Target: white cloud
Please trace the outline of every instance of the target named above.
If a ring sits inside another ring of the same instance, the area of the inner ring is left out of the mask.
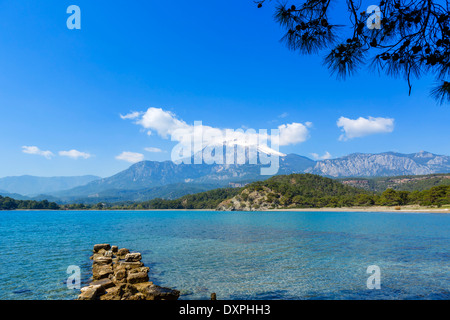
[[[115,157],[116,159],[126,161],[132,163],[136,163],[144,160],[144,155],[139,153],[127,152],[122,152],[121,154]]]
[[[383,118],[379,117],[377,118],[371,117],[365,118],[361,117],[355,120],[344,117],[340,117],[337,122],[337,126],[340,127],[343,133],[338,140],[343,141],[355,138],[380,133],[391,133],[394,129],[394,119],[390,118]]]
[[[155,153],[160,153],[164,151],[159,148],[153,147],[148,147],[144,149],[145,151]]]
[[[78,151],[73,149],[74,150],[66,151],[60,151],[58,155],[68,157],[74,159],[82,158],[87,159],[91,157],[91,154],[83,152]]]
[[[120,113],[120,117],[123,119],[134,119],[138,118],[141,114],[140,112],[132,112],[126,115],[121,115]]]
[[[280,118],[286,118],[289,114],[286,112],[285,112],[281,114],[277,117]]]
[[[165,111],[160,108],[149,108],[141,117],[141,118],[135,122],[151,132],[152,129],[157,132],[161,137],[166,138],[174,133],[175,130],[180,129],[190,129],[190,126],[183,121],[176,118],[176,117],[173,113],[169,111]]]
[[[315,153],[311,153],[312,157],[316,160],[324,160],[331,159],[332,157],[332,156],[327,150],[324,155],[320,156],[319,154]]]
[[[299,123],[284,124],[279,126],[278,128],[280,132],[280,146],[284,146],[288,145],[301,143],[305,141],[309,138],[309,132],[308,128],[312,127],[312,122],[306,122],[305,124]]]
[[[174,113],[158,108],[149,108],[146,112],[129,114],[134,116],[131,116],[123,119],[134,119],[136,124],[140,125],[147,130],[148,135],[154,130],[160,137],[167,139],[171,138],[171,140],[190,144],[191,140],[201,134],[198,130],[195,130],[195,126],[187,124],[184,120],[178,119]],[[218,143],[222,143],[230,141],[238,141],[243,143],[247,143],[256,137],[261,137],[261,135],[256,133],[239,132],[239,130],[236,130],[224,140],[224,138],[230,130],[201,125],[196,128],[200,127],[203,132],[203,141],[208,144]],[[307,121],[305,124],[299,123],[284,124],[278,127],[280,134],[280,145],[284,146],[287,145],[300,143],[306,141],[309,137],[309,129],[313,124]]]
[[[35,146],[23,146],[22,148],[22,152],[27,154],[31,154],[43,156],[48,159],[55,155],[52,152],[48,151],[44,151]]]

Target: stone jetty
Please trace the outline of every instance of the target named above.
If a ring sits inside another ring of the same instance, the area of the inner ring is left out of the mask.
[[[177,300],[180,295],[179,291],[161,287],[149,282],[148,274],[149,270],[141,261],[142,257],[140,253],[136,252],[131,252],[125,248],[120,249],[116,246],[110,246],[110,244],[94,244],[93,254],[90,259],[93,260],[92,269],[93,280],[90,285],[82,288],[78,300]]]

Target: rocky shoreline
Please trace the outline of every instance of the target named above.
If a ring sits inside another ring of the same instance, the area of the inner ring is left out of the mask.
[[[149,281],[148,273],[150,269],[141,262],[142,257],[140,253],[136,252],[130,253],[129,249],[123,248],[120,249],[116,246],[112,246],[109,244],[94,244],[93,255],[89,258],[93,260],[92,269],[92,276],[93,280],[90,285],[82,288],[77,300],[177,300],[180,295],[180,291],[158,286]]]

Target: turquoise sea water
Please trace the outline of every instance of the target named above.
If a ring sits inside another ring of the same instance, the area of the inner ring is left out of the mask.
[[[0,212],[0,299],[74,299],[79,292],[66,289],[67,267],[75,264],[81,267],[83,285],[89,281],[91,263],[89,259],[93,245],[97,243],[108,243],[141,252],[145,264],[150,267],[150,278],[155,284],[176,288],[182,292],[180,299],[208,299],[211,292],[216,292],[218,299],[450,299],[450,214],[383,213],[255,212],[249,213],[149,211],[145,212],[85,211],[58,212],[52,211]],[[368,290],[366,284],[369,275],[366,271],[371,264],[381,268],[381,290]]]

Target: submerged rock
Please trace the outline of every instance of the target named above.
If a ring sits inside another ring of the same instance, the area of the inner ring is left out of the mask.
[[[113,281],[118,284],[121,283],[125,283],[127,280],[127,270],[125,269],[121,269],[116,271],[114,277],[113,276]]]
[[[112,258],[110,257],[105,256],[102,256],[98,257],[94,257],[93,259],[93,263],[99,265],[108,265],[112,264]]]
[[[105,278],[100,280],[94,281],[90,284],[93,285],[98,285],[102,286],[105,290],[115,286],[115,284],[109,278]]]
[[[100,285],[92,285],[87,287],[81,288],[81,293],[78,298],[78,300],[94,300],[98,299],[101,295],[105,293],[105,288]]]
[[[107,251],[111,249],[111,246],[108,244],[97,244],[95,245],[94,246],[94,253],[98,253],[99,251],[103,249],[103,250]]]
[[[127,298],[131,298],[134,295],[138,293],[138,290],[133,286],[129,284],[124,283],[124,284],[119,285],[112,288],[107,291],[106,294],[100,297],[101,300],[127,300]]]
[[[104,254],[105,257],[113,257],[113,253],[110,249],[110,251],[105,251]]]
[[[137,268],[143,267],[144,265],[143,263],[139,261],[135,262],[130,262],[120,261],[119,267],[120,266],[126,268],[127,270]]]
[[[102,265],[94,264],[92,268],[93,275],[93,279],[96,280],[104,279],[105,278],[109,278],[109,276],[114,274],[113,269],[111,265]]]
[[[129,252],[129,250],[125,248],[120,248],[122,249],[118,249],[117,253],[117,257],[119,257],[119,259],[124,259],[125,257]]]
[[[124,248],[118,249],[118,247],[107,244],[98,244],[94,246],[93,255],[89,258],[94,261],[92,267],[93,281],[89,286],[82,288],[78,300],[177,300],[180,295],[180,291],[157,286],[150,282],[148,276],[149,268],[144,266],[141,261],[142,257],[141,253],[131,253],[128,249]]]
[[[143,284],[142,283],[137,285],[136,286],[141,293],[145,296],[146,300],[176,300],[180,297],[180,292],[177,290],[175,290],[158,286],[151,283],[147,283]]]
[[[140,253],[130,253],[125,256],[125,262],[137,262],[141,261],[142,258]]]
[[[127,278],[127,282],[131,284],[137,283],[148,282],[149,280],[149,278],[147,272],[139,272],[135,273],[130,273]]]

